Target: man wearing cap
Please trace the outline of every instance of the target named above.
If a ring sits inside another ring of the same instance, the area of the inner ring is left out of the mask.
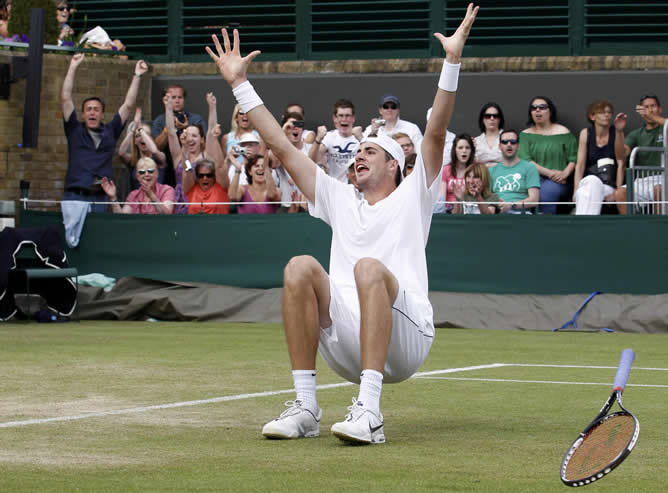
[[[261,149],[261,144],[259,138],[252,132],[248,132],[241,135],[239,139],[239,149],[232,148],[228,153],[226,157],[229,169],[228,174],[231,181],[234,177],[235,172],[238,172],[238,168],[234,166],[234,161],[240,162],[242,170],[249,157],[250,158],[260,153]],[[248,184],[247,178],[245,173],[240,173],[239,180],[239,184],[243,186]]]
[[[379,107],[380,118],[374,118],[364,132],[364,136],[367,137],[371,134],[392,136],[397,133],[403,133],[409,136],[414,145],[418,147],[423,137],[422,133],[416,124],[400,119],[400,103],[397,96],[390,94],[385,94],[381,99]]]
[[[332,433],[343,441],[366,444],[385,443],[383,414],[379,411],[383,379],[390,384],[407,379],[421,366],[429,351],[434,337],[433,312],[428,297],[427,265],[425,252],[433,206],[437,199],[445,132],[453,111],[461,54],[478,9],[470,4],[463,22],[450,38],[436,33],[446,55],[434,102],[432,115],[420,147],[414,171],[402,182],[404,155],[399,144],[385,134],[362,140],[355,161],[356,188],[328,176],[311,160],[291,144],[246,77],[249,64],[261,52],[255,51],[242,58],[237,29],[232,44],[226,30],[222,30],[224,46],[213,36],[216,52],[205,48],[233,90],[234,95],[264,140],[285,166],[308,201],[309,212],[332,227],[329,273],[315,258],[305,255],[293,257],[284,270],[283,319],[297,397],[279,417],[263,426],[263,435],[268,438],[302,438],[319,436],[322,413],[316,399],[316,356],[318,351],[333,370],[349,381],[360,384],[359,392],[344,420],[331,426]]]

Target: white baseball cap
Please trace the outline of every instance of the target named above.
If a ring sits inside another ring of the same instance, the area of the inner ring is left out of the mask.
[[[247,132],[242,135],[239,140],[240,145],[241,144],[246,143],[260,143],[260,141],[256,135],[255,134],[251,132]]]

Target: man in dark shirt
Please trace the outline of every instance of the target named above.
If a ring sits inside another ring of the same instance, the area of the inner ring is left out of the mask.
[[[83,123],[77,119],[72,98],[72,90],[77,69],[84,59],[84,54],[78,53],[73,56],[62,87],[61,98],[64,121],[64,128],[68,143],[68,167],[65,179],[64,201],[73,200],[95,202],[90,209],[94,212],[105,212],[107,197],[98,185],[102,177],[112,178],[112,161],[116,148],[116,143],[135,103],[142,75],[147,72],[149,66],[142,60],[137,62],[132,80],[124,102],[109,124],[104,124],[104,103],[99,97],[88,97],[82,104]]]

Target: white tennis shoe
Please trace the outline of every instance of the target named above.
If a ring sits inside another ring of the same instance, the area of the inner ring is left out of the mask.
[[[269,422],[263,427],[262,433],[266,438],[281,439],[290,439],[315,437],[319,436],[319,425],[322,415],[322,411],[319,407],[316,414],[302,406],[302,402],[299,399],[294,401],[286,401],[285,405],[289,407],[277,418]]]
[[[335,436],[344,441],[365,444],[379,444],[385,442],[384,427],[384,420],[381,413],[377,414],[367,408],[353,396],[352,402],[352,406],[348,407],[349,412],[344,421],[335,424],[331,427],[331,431]]]

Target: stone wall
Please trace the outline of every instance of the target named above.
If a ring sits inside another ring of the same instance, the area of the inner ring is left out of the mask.
[[[69,56],[48,53],[44,57],[41,100],[29,104],[41,104],[41,119],[39,133],[39,146],[35,149],[25,149],[18,147],[22,140],[22,124],[26,82],[22,79],[12,84],[10,100],[0,100],[0,200],[15,200],[19,198],[19,181],[26,180],[31,182],[29,197],[36,200],[60,200],[63,194],[64,178],[67,166],[67,144],[63,130],[60,92],[69,62]],[[464,59],[463,72],[497,72],[635,70],[662,70],[668,68],[668,56],[642,57],[543,57]],[[73,92],[73,98],[78,113],[84,98],[93,95],[101,96],[106,102],[106,118],[109,122],[122,103],[133,73],[134,61],[88,57],[79,68]],[[279,62],[257,62],[250,67],[255,74],[335,73],[438,73],[442,62],[438,59],[362,60]],[[215,75],[215,68],[212,63],[156,64],[142,81],[137,102],[148,120],[151,113],[150,102],[151,76]],[[26,54],[0,51],[0,63],[11,63],[10,57]],[[114,165],[118,176],[122,177],[125,172],[121,163],[115,158]],[[59,205],[44,203],[36,208],[49,210],[57,209]]]

